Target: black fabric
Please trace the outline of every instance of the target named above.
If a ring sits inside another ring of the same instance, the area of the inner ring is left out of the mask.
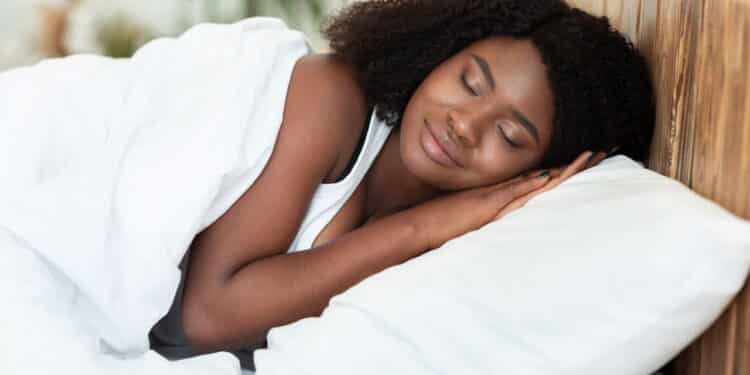
[[[183,297],[186,271],[188,267],[190,251],[188,249],[179,266],[182,272],[180,283],[169,311],[150,331],[149,336],[150,348],[171,360],[185,359],[197,355],[190,347],[185,337],[181,321],[181,309]],[[337,182],[341,181],[349,175],[358,160],[367,137],[370,121],[374,108],[371,108],[367,117],[357,146],[348,165]],[[246,369],[255,370],[253,352],[257,349],[265,347],[267,343],[263,342],[257,345],[236,351],[231,351],[239,360],[242,367]]]
[[[339,182],[343,180],[350,174],[358,159],[364,145],[369,127],[370,119],[372,115],[373,108],[371,108],[366,117],[364,125],[360,135],[360,138],[357,145],[347,166],[339,177],[335,182]]]
[[[149,334],[149,338],[150,348],[165,357],[171,360],[178,360],[192,357],[197,355],[188,344],[181,322],[181,306],[183,298],[185,277],[189,259],[189,250],[180,263],[180,269],[182,272],[180,282],[172,304],[169,311],[151,330]],[[265,347],[266,343],[264,342],[258,345],[230,352],[236,356],[240,362],[241,367],[254,371],[255,370],[253,353],[255,349]]]

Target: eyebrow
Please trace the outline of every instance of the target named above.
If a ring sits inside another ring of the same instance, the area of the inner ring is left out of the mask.
[[[523,114],[516,110],[512,111],[513,116],[532,136],[538,145],[540,142],[539,135],[536,126],[523,115]],[[490,69],[488,62],[482,57],[478,55],[472,53],[471,55],[478,65],[483,73],[486,79],[489,83],[494,92],[496,86],[495,81]]]
[[[496,85],[495,86],[495,81],[490,69],[488,62],[480,56],[475,54],[470,54],[479,66],[486,79],[489,83],[492,89],[494,90]]]

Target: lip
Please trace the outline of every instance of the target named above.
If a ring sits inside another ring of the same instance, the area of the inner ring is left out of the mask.
[[[434,161],[446,167],[462,167],[462,164],[460,163],[452,152],[451,148],[440,141],[440,138],[436,136],[435,131],[429,122],[425,118],[424,122],[425,126],[421,136],[421,145],[427,156]]]

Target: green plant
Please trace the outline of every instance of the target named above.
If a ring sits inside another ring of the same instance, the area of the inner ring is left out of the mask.
[[[154,37],[144,27],[139,25],[126,17],[120,15],[112,17],[109,21],[102,24],[96,35],[98,44],[101,46],[105,55],[118,58],[129,57],[146,41]]]

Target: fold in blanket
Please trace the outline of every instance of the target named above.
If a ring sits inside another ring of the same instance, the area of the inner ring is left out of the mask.
[[[224,213],[257,178],[270,156],[280,126],[287,89],[295,61],[311,51],[303,34],[289,29],[279,19],[253,18],[231,25],[200,24],[178,38],[156,40],[141,48],[132,59],[121,60],[90,56],[80,56],[54,60],[0,74],[0,247],[5,258],[2,271],[16,277],[5,280],[27,280],[27,286],[4,291],[16,301],[13,315],[4,320],[9,323],[30,314],[39,320],[83,322],[75,329],[54,331],[80,337],[56,337],[55,343],[78,342],[84,336],[90,351],[79,358],[82,369],[86,358],[104,355],[143,360],[157,356],[148,350],[148,331],[169,308],[179,280],[178,264],[194,236]],[[36,347],[47,339],[49,332],[17,332],[24,335],[4,339],[17,345],[34,340]],[[17,257],[31,257],[27,267],[14,267]],[[67,373],[52,362],[48,370]],[[38,357],[34,366],[44,366],[44,357]]]

